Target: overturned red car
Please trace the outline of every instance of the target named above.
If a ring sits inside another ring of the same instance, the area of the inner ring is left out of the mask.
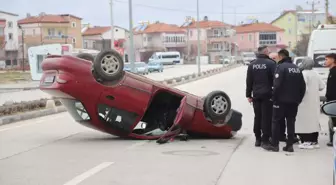
[[[231,109],[231,101],[229,97],[225,92],[219,91],[210,92],[206,97],[199,97],[177,89],[166,86],[160,83],[142,76],[123,71],[124,62],[119,54],[115,50],[101,51],[95,58],[88,54],[80,54],[76,57],[72,56],[63,56],[49,55],[42,63],[43,74],[40,84],[40,89],[56,98],[59,98],[68,111],[77,122],[85,126],[114,135],[122,137],[140,139],[158,139],[158,143],[167,142],[170,138],[180,135],[195,137],[220,138],[230,138],[234,136],[236,132],[240,130],[242,126],[242,114],[235,110]]]

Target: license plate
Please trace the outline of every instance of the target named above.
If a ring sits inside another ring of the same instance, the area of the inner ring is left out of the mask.
[[[54,82],[54,78],[56,77],[52,76],[47,76],[44,80],[45,83],[53,83]]]

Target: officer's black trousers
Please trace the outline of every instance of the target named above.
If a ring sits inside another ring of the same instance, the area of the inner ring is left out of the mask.
[[[295,133],[295,124],[298,108],[298,104],[279,103],[275,103],[273,106],[272,130],[272,143],[275,147],[279,145],[279,139],[283,133],[281,133],[281,129],[280,128],[281,124],[283,124],[283,120],[286,119],[287,133],[287,137],[288,137],[287,141],[287,145],[293,145],[294,141]]]
[[[254,131],[256,138],[256,139],[260,139],[264,142],[268,142],[271,136],[272,113],[272,102],[268,99],[254,99],[253,102],[253,106],[255,115],[254,120]]]

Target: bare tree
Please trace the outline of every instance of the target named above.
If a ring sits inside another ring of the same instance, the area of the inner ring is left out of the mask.
[[[307,50],[310,37],[310,34],[304,34],[300,36],[302,37],[301,38],[297,43],[293,51],[297,56],[306,56],[307,54]]]

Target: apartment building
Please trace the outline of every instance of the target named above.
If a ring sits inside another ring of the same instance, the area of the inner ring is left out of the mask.
[[[286,43],[290,49],[294,49],[296,45],[297,41],[299,41],[301,37],[301,35],[306,34],[310,34],[312,30],[314,30],[320,24],[324,24],[326,21],[325,17],[325,12],[323,11],[316,11],[312,12],[312,10],[304,10],[300,7],[296,10],[288,10],[284,11],[281,15],[271,22],[271,24],[280,28],[284,29],[284,36],[287,41],[287,43]]]
[[[206,15],[203,20],[199,22],[200,32],[201,51],[201,55],[208,55],[210,59],[210,63],[219,63],[220,59],[223,55],[230,56],[235,53],[238,49],[234,42],[233,37],[235,35],[235,31],[232,25],[227,24],[220,21],[209,20]],[[197,21],[191,18],[191,21],[186,21],[181,27],[186,30],[189,43],[190,47],[189,51],[190,60],[194,60],[197,55],[197,41],[198,37],[197,26]],[[231,55],[230,52],[230,44],[231,46]]]
[[[23,30],[24,36],[24,44],[26,45],[26,49],[32,46],[47,44],[72,44],[74,48],[82,48],[83,43],[81,29],[81,22],[82,18],[69,14],[54,15],[50,14],[42,13],[37,16],[32,16],[27,13],[27,17],[18,21],[20,34],[21,34]]]
[[[280,48],[285,48],[288,46],[284,43],[288,43],[287,42],[284,37],[284,29],[271,25],[273,24],[263,23],[253,23],[251,24],[246,24],[240,25],[235,27],[236,32],[236,36],[235,39],[237,43],[239,46],[240,51],[256,51],[259,46],[265,45],[269,47],[272,51],[276,51]]]
[[[102,26],[97,26],[91,27],[90,25],[86,25],[86,27],[82,29],[83,43],[83,48],[86,49],[91,49],[100,50],[108,48],[111,48],[111,28],[110,26],[100,27]],[[126,29],[118,26],[114,26],[114,35],[115,45],[119,43],[122,43],[129,38],[129,30]]]
[[[143,23],[138,26],[134,29],[134,42],[135,56],[137,61],[147,61],[154,52],[165,51],[179,51],[183,55],[186,51],[186,31],[178,26],[176,25],[162,23],[158,22],[152,24],[148,23]]]
[[[1,68],[17,66],[18,65],[19,51],[20,45],[19,47],[18,38],[18,32],[17,27],[18,15],[16,14],[3,11],[0,10],[0,54]]]

